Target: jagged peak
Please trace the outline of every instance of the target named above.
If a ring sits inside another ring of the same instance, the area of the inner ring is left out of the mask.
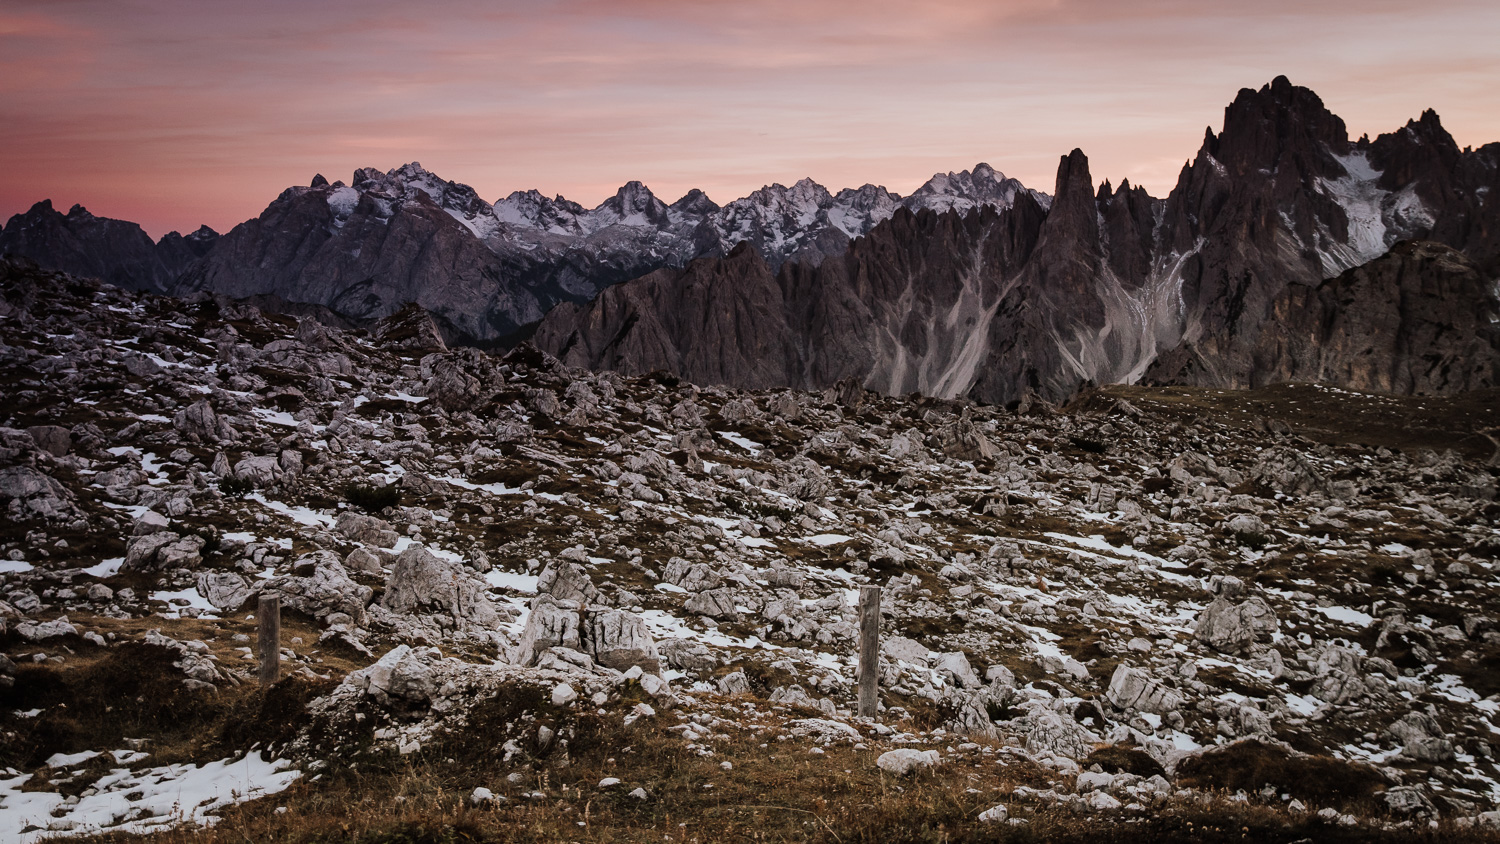
[[[1055,197],[1060,200],[1066,196],[1078,192],[1081,187],[1086,186],[1089,194],[1093,194],[1092,180],[1089,171],[1089,165],[1087,157],[1080,148],[1075,148],[1068,154],[1061,157],[1056,183]]]
[[[636,180],[630,180],[620,187],[612,197],[622,203],[634,204],[656,202],[661,202],[643,182]],[[607,199],[605,204],[609,203]]]
[[[1259,90],[1243,88],[1226,109],[1222,131],[1215,138],[1211,129],[1206,133],[1204,144],[1214,157],[1238,172],[1274,167],[1282,154],[1306,149],[1310,145],[1321,144],[1337,155],[1347,152],[1349,142],[1347,130],[1343,120],[1328,110],[1319,96],[1310,89],[1292,84],[1285,76],[1279,76]]]
[[[721,206],[714,202],[701,189],[693,188],[677,200],[669,205],[672,210],[684,213],[707,214],[719,211]]]
[[[426,177],[437,177],[426,169],[417,161],[413,161],[387,171],[387,175],[392,177],[408,179]]]
[[[1448,146],[1456,147],[1456,143],[1442,124],[1439,116],[1434,109],[1429,108],[1423,110],[1419,118],[1408,121],[1404,128],[1421,141],[1433,141]]]

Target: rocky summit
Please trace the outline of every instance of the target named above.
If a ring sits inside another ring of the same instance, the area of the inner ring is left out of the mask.
[[[847,377],[819,391],[699,385],[671,374],[588,371],[523,343],[505,356],[446,346],[433,316],[413,308],[349,331],[202,292],[177,300],[9,262],[0,263],[0,508],[0,839],[30,842],[60,834],[150,833],[181,823],[218,823],[202,834],[238,840],[362,838],[366,840],[911,840],[941,829],[954,840],[1094,840],[1123,831],[1152,840],[1491,840],[1500,821],[1499,727],[1500,396],[1472,375],[1472,338],[1433,334],[1443,366],[1354,366],[1301,353],[1297,341],[1362,355],[1396,306],[1373,289],[1470,291],[1474,261],[1440,245],[1412,245],[1322,283],[1288,287],[1271,300],[1298,333],[1253,354],[1283,378],[1344,378],[1358,389],[1294,383],[1238,392],[1193,386],[1089,388],[1061,407],[1030,393],[1012,409],[953,397],[893,396]],[[1024,233],[1045,209],[1020,195],[1011,211],[964,217],[898,212],[887,225],[982,241],[997,259],[1055,248]],[[878,713],[858,716],[859,590],[879,586]],[[796,278],[750,251],[724,259],[752,285]],[[260,607],[280,605],[280,637],[262,649]],[[279,680],[262,685],[259,654],[279,654]],[[1336,305],[1351,296],[1369,303],[1358,317]],[[1060,190],[1050,214],[1084,200]]]

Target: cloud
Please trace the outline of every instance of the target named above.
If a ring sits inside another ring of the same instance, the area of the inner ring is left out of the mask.
[[[0,215],[22,210],[41,197],[84,202],[97,213],[142,220],[153,234],[208,222],[221,230],[256,213],[288,183],[418,159],[442,176],[472,184],[488,199],[529,186],[595,204],[626,179],[641,178],[666,197],[700,186],[722,202],[768,183],[810,175],[834,188],[870,181],[907,193],[937,170],[960,169],[984,160],[1036,187],[1050,189],[1058,154],[1082,145],[1098,178],[1127,176],[1161,195],[1239,87],[1261,85],[1280,72],[1318,91],[1356,134],[1391,130],[1427,107],[1436,107],[1461,144],[1500,139],[1493,32],[1500,30],[1500,9],[1464,0],[1427,4],[1419,15],[1390,0],[1355,3],[1053,0],[904,2],[605,0],[299,2],[206,3],[183,0],[11,0],[0,14],[0,140],[12,168],[0,191]]]

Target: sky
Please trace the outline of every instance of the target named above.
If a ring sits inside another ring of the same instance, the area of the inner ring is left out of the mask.
[[[205,223],[222,232],[257,214],[282,190],[318,174],[347,181],[358,166],[389,169],[414,160],[444,178],[471,185],[488,201],[530,187],[593,207],[630,179],[641,180],[668,203],[697,186],[721,204],[768,184],[810,177],[834,190],[873,182],[905,195],[935,174],[986,162],[1032,187],[1051,192],[1060,155],[1082,147],[1096,181],[1128,179],[1163,197],[1240,87],[1260,87],[1280,73],[1317,92],[1354,135],[1386,133],[1433,107],[1461,146],[1500,141],[1500,4],[1490,0],[1234,0],[922,0],[735,0],[401,0],[0,0],[0,221],[47,197],[62,211],[79,202],[98,215],[139,221],[153,237]]]

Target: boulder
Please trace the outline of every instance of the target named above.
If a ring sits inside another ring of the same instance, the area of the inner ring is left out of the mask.
[[[704,563],[690,563],[683,559],[673,557],[663,574],[663,579],[690,592],[700,592],[715,589],[723,582],[715,571]]]
[[[551,562],[545,567],[538,579],[537,589],[539,594],[549,594],[559,600],[570,600],[585,605],[596,600],[599,595],[587,571],[577,562],[565,560]]]
[[[197,590],[212,606],[223,612],[231,612],[240,609],[255,591],[243,576],[233,572],[216,571],[200,573],[197,579]]]
[[[697,615],[710,617],[719,620],[738,620],[739,614],[736,609],[735,593],[732,589],[721,588],[693,594],[685,601],[683,607],[684,611]]]
[[[612,609],[589,613],[582,636],[583,650],[599,664],[622,672],[636,665],[653,674],[659,674],[661,669],[659,653],[642,617],[624,610]]]
[[[877,767],[884,772],[897,776],[905,776],[939,764],[941,758],[936,750],[921,751],[910,748],[899,748],[881,754],[876,761]]]
[[[334,527],[335,532],[354,542],[381,548],[391,548],[397,543],[399,536],[389,523],[382,519],[345,510],[340,513],[335,522]]]
[[[182,536],[170,531],[161,531],[130,538],[127,542],[125,559],[122,565],[123,571],[158,571],[176,568],[196,568],[201,562],[201,550],[206,542],[203,538],[195,535]]]
[[[731,696],[750,693],[750,687],[747,676],[741,671],[735,671],[718,679],[718,686],[720,693],[726,696]]]
[[[432,375],[424,385],[424,394],[437,406],[450,412],[472,408],[482,392],[482,384],[478,379],[465,372],[458,362],[445,355],[431,365]]]
[[[1456,749],[1437,719],[1428,712],[1410,712],[1387,728],[1387,736],[1403,745],[1402,755],[1412,759],[1438,764],[1453,762],[1456,757]]]
[[[71,624],[66,616],[62,616],[54,620],[45,622],[37,622],[23,621],[16,626],[15,631],[23,640],[30,642],[39,642],[48,639],[66,636],[74,636],[78,634],[77,628]]]
[[[1009,816],[1007,807],[1003,804],[999,804],[978,814],[978,819],[981,823],[992,824],[997,824],[1006,822]]]
[[[415,650],[404,644],[393,648],[372,665],[350,673],[343,683],[371,696],[385,706],[394,703],[423,704],[430,700],[437,689],[430,662],[438,657],[437,649],[427,648]]]
[[[1396,786],[1381,793],[1380,798],[1391,812],[1398,815],[1436,815],[1436,808],[1421,786]]]
[[[1235,604],[1232,600],[1240,591],[1228,582],[1240,583],[1234,578],[1226,578],[1221,592],[1203,611],[1194,630],[1195,638],[1220,652],[1235,654],[1246,652],[1256,640],[1268,638],[1276,631],[1278,623],[1274,611],[1259,595]]]
[[[1120,663],[1112,676],[1105,698],[1112,704],[1121,710],[1136,710],[1161,715],[1165,715],[1180,708],[1183,702],[1183,695],[1165,686],[1143,671]]]
[[[929,444],[946,455],[957,460],[971,461],[994,458],[1000,451],[989,438],[973,423],[971,410],[967,405],[951,423],[938,429],[929,439]]]
[[[242,459],[234,464],[233,473],[235,479],[248,484],[257,489],[262,489],[274,486],[283,474],[278,456],[258,455]]]
[[[227,421],[219,417],[208,400],[204,398],[175,413],[172,426],[191,442],[216,443],[236,440],[237,434]]]
[[[998,732],[988,713],[987,699],[985,695],[954,690],[944,696],[942,702],[943,708],[953,713],[944,724],[945,728],[962,735],[990,740],[997,738]]]
[[[511,661],[522,666],[533,665],[541,653],[552,647],[561,647],[577,650],[581,648],[578,607],[574,601],[560,601],[550,594],[542,593],[532,599],[528,617],[522,631],[520,643],[511,655]]]
[[[395,558],[380,605],[393,613],[432,616],[438,617],[440,626],[462,630],[475,629],[489,630],[495,628],[499,620],[496,610],[486,594],[487,585],[469,570],[458,563],[439,558],[420,545],[414,545]]]
[[[1035,755],[1047,754],[1076,759],[1084,758],[1092,749],[1098,738],[1076,721],[1057,712],[1037,709],[1024,718],[1023,741],[1027,751]]]
[[[891,636],[881,641],[881,656],[891,660],[899,660],[921,666],[927,666],[932,655],[926,647],[915,641],[901,636]]]
[[[29,426],[26,430],[38,449],[48,453],[55,457],[63,457],[72,449],[72,438],[69,429],[54,425]]]
[[[15,521],[37,518],[52,520],[75,517],[79,512],[72,502],[73,496],[63,485],[48,475],[30,466],[16,465],[0,468],[0,501],[9,501],[8,514]]]
[[[351,579],[336,555],[325,550],[300,556],[292,568],[297,571],[311,570],[308,574],[283,576],[264,581],[261,586],[262,594],[280,596],[282,605],[322,620],[335,613],[343,613],[358,621],[364,619],[366,607],[374,595],[370,587],[359,585]]]
[[[930,662],[931,666],[939,672],[946,675],[954,685],[961,688],[974,689],[980,688],[983,684],[971,666],[965,654],[960,651],[950,653],[932,653]]]

